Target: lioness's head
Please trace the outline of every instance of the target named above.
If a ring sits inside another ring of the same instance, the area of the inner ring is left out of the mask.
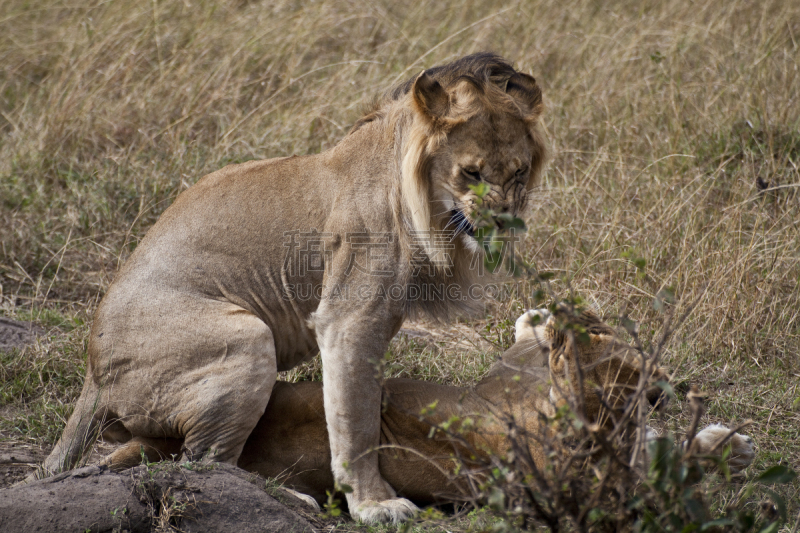
[[[468,56],[446,65],[427,70],[392,91],[384,98],[412,112],[406,129],[401,131],[403,151],[401,185],[403,201],[413,230],[421,234],[442,230],[455,232],[455,239],[472,252],[476,251],[471,214],[476,202],[476,195],[470,187],[483,183],[488,187],[483,204],[498,213],[518,214],[525,208],[530,190],[538,184],[546,156],[546,148],[539,121],[543,108],[541,91],[532,77],[517,71],[506,61],[494,54],[483,53]],[[424,245],[431,260],[436,263],[448,256],[435,253],[432,241]]]
[[[620,339],[615,331],[590,310],[574,313],[561,306],[555,314],[548,317],[544,329],[544,335],[549,342],[549,366],[552,385],[550,395],[554,404],[558,405],[570,401],[579,395],[583,397],[585,413],[588,419],[602,424],[608,422],[609,410],[613,411],[624,408],[639,386],[643,367],[642,359],[635,349]],[[645,396],[652,405],[665,402],[662,391],[655,383],[666,379],[664,372],[657,367],[644,385]],[[582,372],[583,391],[579,391],[578,364]]]

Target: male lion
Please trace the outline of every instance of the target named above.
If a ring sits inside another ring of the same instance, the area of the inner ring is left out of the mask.
[[[483,204],[497,212],[520,213],[542,170],[546,151],[539,123],[543,99],[534,79],[495,55],[482,52],[427,71],[386,93],[337,146],[322,154],[234,164],[204,177],[180,195],[150,230],[118,274],[96,311],[89,341],[87,374],[82,393],[61,438],[42,466],[46,473],[73,466],[98,432],[110,440],[182,438],[184,457],[237,463],[248,436],[264,412],[279,371],[289,369],[321,352],[324,371],[324,400],[334,479],[354,489],[347,497],[353,516],[367,522],[400,521],[415,512],[414,504],[398,497],[378,471],[378,453],[368,452],[380,442],[381,389],[373,368],[408,315],[420,313],[443,317],[470,304],[466,296],[479,249],[472,235],[471,208],[477,198],[469,186],[482,183],[489,187]],[[444,230],[456,229],[442,240]]]
[[[588,343],[574,342],[557,330],[556,321],[546,309],[526,312],[516,322],[516,343],[494,364],[486,377],[473,387],[456,387],[406,379],[386,379],[383,390],[385,407],[381,414],[380,474],[403,496],[423,505],[443,500],[446,495],[469,496],[469,486],[453,473],[487,460],[490,454],[504,454],[511,448],[506,424],[512,415],[519,427],[516,434],[526,431],[530,453],[538,468],[543,468],[548,456],[538,438],[547,437],[547,427],[541,427],[540,413],[553,416],[556,404],[566,399],[571,374],[564,369],[579,362],[585,371],[582,396],[588,421],[601,424],[605,410],[622,407],[639,384],[641,364],[626,345],[591,311],[572,318],[586,328]],[[268,477],[283,479],[284,485],[324,503],[327,491],[335,490],[324,410],[321,382],[276,383],[266,411],[245,444],[238,466]],[[105,459],[105,464],[118,471],[139,464],[143,451],[149,460],[158,460],[179,452],[181,442],[134,439]],[[754,457],[752,439],[737,433],[730,436],[731,452],[726,462],[733,473],[748,467]],[[695,439],[695,452],[702,455],[713,452],[718,441],[729,436],[729,429],[715,424],[701,431]],[[476,421],[472,428],[462,425],[461,440],[448,438],[440,431],[431,431],[454,417]],[[659,399],[661,388],[650,386],[646,395],[651,403]],[[653,378],[664,379],[659,370]]]

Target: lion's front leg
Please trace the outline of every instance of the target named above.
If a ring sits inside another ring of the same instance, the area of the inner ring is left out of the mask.
[[[333,474],[338,484],[351,486],[352,492],[345,494],[352,517],[368,523],[399,522],[408,518],[419,510],[408,500],[396,497],[395,491],[380,475],[376,448],[380,440],[381,388],[377,375],[376,365],[385,352],[395,328],[393,322],[399,323],[397,317],[393,320],[378,310],[372,310],[368,313],[343,313],[322,310],[317,312],[313,320],[322,357],[324,406],[331,447]]]

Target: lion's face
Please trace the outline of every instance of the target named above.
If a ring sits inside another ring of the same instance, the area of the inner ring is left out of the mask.
[[[532,77],[516,72],[501,83],[481,81],[469,76],[461,76],[445,87],[424,73],[417,78],[410,93],[411,106],[415,111],[414,127],[408,137],[407,149],[403,164],[403,180],[404,196],[416,230],[425,232],[430,228],[454,231],[461,236],[468,248],[475,249],[473,212],[476,207],[478,196],[469,186],[484,185],[483,205],[498,214],[519,215],[525,207],[530,190],[537,185],[547,152],[539,124],[542,107],[541,91]]]
[[[431,166],[431,173],[433,201],[432,214],[442,226],[472,239],[473,232],[472,213],[477,206],[477,194],[470,188],[482,183],[489,187],[483,199],[483,205],[498,213],[509,213],[516,216],[523,211],[527,202],[528,190],[534,186],[536,177],[532,172],[534,153],[537,147],[528,132],[528,126],[523,120],[510,115],[481,113],[455,126],[448,135],[446,143],[435,153]]]
[[[544,333],[550,340],[549,365],[552,383],[550,397],[556,405],[570,401],[579,383],[577,368],[579,364],[582,371],[584,407],[586,416],[591,420],[602,424],[608,421],[605,412],[624,408],[632,395],[641,384],[642,360],[636,350],[619,338],[611,327],[605,324],[593,313],[585,311],[578,316],[568,319],[573,328],[560,330],[557,317],[549,317]],[[654,383],[667,379],[662,369],[656,369],[645,385],[645,396],[651,404],[655,405],[662,401],[662,390]]]

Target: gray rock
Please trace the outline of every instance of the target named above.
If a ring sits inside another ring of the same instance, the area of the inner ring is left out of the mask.
[[[150,532],[151,520],[148,508],[133,492],[130,476],[108,475],[96,467],[87,467],[28,484],[14,487],[0,491],[0,532],[82,532],[89,529],[93,532],[120,530],[136,532]]]
[[[118,474],[96,467],[86,467],[27,484],[0,490],[0,532],[100,532],[123,531],[137,532],[168,531],[170,526],[185,532],[313,532],[312,524],[268,495],[262,487],[248,481],[253,475],[230,465],[215,464],[209,465],[192,464],[188,467],[172,463],[160,463],[155,465],[141,466]]]

